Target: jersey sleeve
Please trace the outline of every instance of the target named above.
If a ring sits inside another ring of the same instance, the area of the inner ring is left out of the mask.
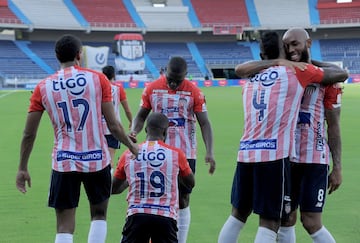
[[[44,111],[45,109],[42,103],[42,99],[40,91],[40,85],[37,85],[34,90],[32,95],[31,96],[30,101],[30,105],[28,111],[29,112],[40,111]]]
[[[194,112],[203,112],[207,111],[206,104],[206,102],[205,97],[203,93],[199,88],[195,87],[193,87],[194,103]]]
[[[311,64],[307,64],[307,68],[303,71],[300,70],[296,68],[296,75],[302,86],[305,87],[309,84],[312,83],[320,83],[322,80],[324,76],[324,72],[323,69],[318,67]]]
[[[125,180],[126,178],[125,168],[126,154],[128,153],[128,149],[127,151],[125,151],[122,155],[119,160],[119,162],[116,168],[114,173],[114,177],[118,178],[116,179]]]
[[[102,102],[112,102],[111,85],[111,84],[108,80],[104,74],[98,73],[100,81],[102,92]]]
[[[151,95],[149,87],[145,87],[142,94],[141,99],[140,107],[141,106],[143,108],[149,109],[151,110],[152,108],[150,100],[150,93]]]
[[[331,110],[337,108],[339,108],[341,105],[342,93],[342,89],[340,84],[338,83],[335,84],[326,86],[325,90],[324,101],[324,105],[325,109],[327,109]]]
[[[127,99],[126,92],[123,86],[122,85],[118,85],[119,88],[120,102]]]
[[[187,176],[192,173],[192,171],[186,158],[185,154],[179,149],[177,149],[179,157],[179,175],[183,177]]]

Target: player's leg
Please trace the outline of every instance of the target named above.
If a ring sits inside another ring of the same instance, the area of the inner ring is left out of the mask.
[[[304,227],[311,237],[314,243],[320,243],[327,242],[331,243],[335,242],[334,238],[327,229],[323,226],[321,218],[326,196],[328,177],[328,166],[320,164],[304,164],[306,170],[303,183],[304,187],[304,192],[302,196],[302,201],[300,202],[300,206],[301,220]]]
[[[73,235],[75,228],[75,212],[78,205],[80,192],[81,181],[79,177],[76,173],[66,172],[59,172],[52,170],[51,181],[48,202],[49,207],[53,207],[56,213],[57,233],[55,239],[55,243],[73,243]]]
[[[152,221],[151,239],[151,243],[176,243],[178,242],[177,237],[177,223],[174,219],[166,217],[156,215],[152,215],[153,218]]]
[[[111,162],[111,174],[113,174],[113,170],[115,169],[116,163],[115,154],[117,149],[121,149],[120,148],[121,143],[114,137],[111,135],[105,135],[106,141],[107,139],[108,149],[110,154]]]
[[[186,243],[190,224],[191,220],[191,214],[189,205],[190,201],[190,195],[192,191],[191,189],[187,188],[184,187],[180,185],[179,188],[179,211],[177,223],[178,231],[177,235],[179,243]],[[188,159],[188,161],[189,165],[195,175],[196,160],[194,159]]]
[[[259,226],[254,243],[267,242],[276,242],[277,238],[277,233],[279,229],[281,220],[282,218],[286,218],[291,211],[290,186],[290,163],[288,159],[282,159],[269,162],[256,163],[254,170],[254,213],[258,214],[260,218]]]
[[[290,162],[291,172],[291,212],[288,219],[283,219],[280,227],[278,233],[278,243],[296,243],[296,238],[295,227],[297,219],[297,209],[299,205],[299,202],[302,189],[302,183],[304,171],[303,165],[298,163]]]
[[[236,243],[241,231],[245,224],[248,217],[251,213],[252,209],[253,197],[253,164],[247,163],[237,163],[236,171],[235,172],[232,187],[231,198],[232,210],[231,214],[226,221],[223,226],[219,234],[218,239],[218,243],[222,243],[224,242],[231,243]]]
[[[159,230],[153,228],[154,224],[153,223],[153,215],[138,213],[140,214],[134,214],[126,218],[126,222],[123,228],[122,235],[121,243],[149,243],[150,237],[153,230]]]
[[[111,191],[111,183],[110,164],[102,170],[97,172],[87,173],[82,173],[84,187],[86,191],[90,205],[90,209],[91,223],[88,236],[88,243],[98,243],[105,242],[106,238],[107,230],[107,224],[106,219],[108,203]]]

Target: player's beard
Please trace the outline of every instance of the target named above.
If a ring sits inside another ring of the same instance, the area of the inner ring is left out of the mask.
[[[305,47],[301,54],[300,62],[310,62],[309,57],[309,53],[307,48]]]

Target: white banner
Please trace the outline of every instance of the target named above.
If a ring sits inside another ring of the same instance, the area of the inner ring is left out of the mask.
[[[84,46],[83,47],[83,62],[82,66],[88,68],[99,71],[101,72],[103,67],[105,67],[107,64],[109,52],[109,47],[105,46],[98,47]]]

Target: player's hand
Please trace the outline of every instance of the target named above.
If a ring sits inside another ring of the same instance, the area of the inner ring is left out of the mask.
[[[27,172],[29,171],[19,170],[16,177],[16,186],[19,191],[23,193],[25,193],[27,192],[26,187],[26,183],[27,181],[28,187],[31,187],[31,178],[29,173]]]
[[[216,168],[216,163],[214,157],[211,155],[206,155],[205,159],[205,163],[208,164],[210,164],[209,173],[209,174],[213,174]]]
[[[131,146],[128,147],[132,154],[136,157],[137,157],[139,152],[139,148],[137,144],[133,143],[132,142]]]
[[[339,188],[342,182],[342,179],[341,168],[333,168],[333,169],[329,176],[329,184],[328,186],[329,190],[329,194],[330,194]]]
[[[132,131],[133,132],[130,132],[128,136],[131,140],[132,142],[137,143],[137,139],[136,136],[137,134],[136,133]]]
[[[281,66],[285,66],[289,68],[295,73],[296,73],[296,69],[303,71],[307,69],[307,67],[308,63],[302,62],[297,62],[291,61],[284,59],[278,59],[278,65]]]

